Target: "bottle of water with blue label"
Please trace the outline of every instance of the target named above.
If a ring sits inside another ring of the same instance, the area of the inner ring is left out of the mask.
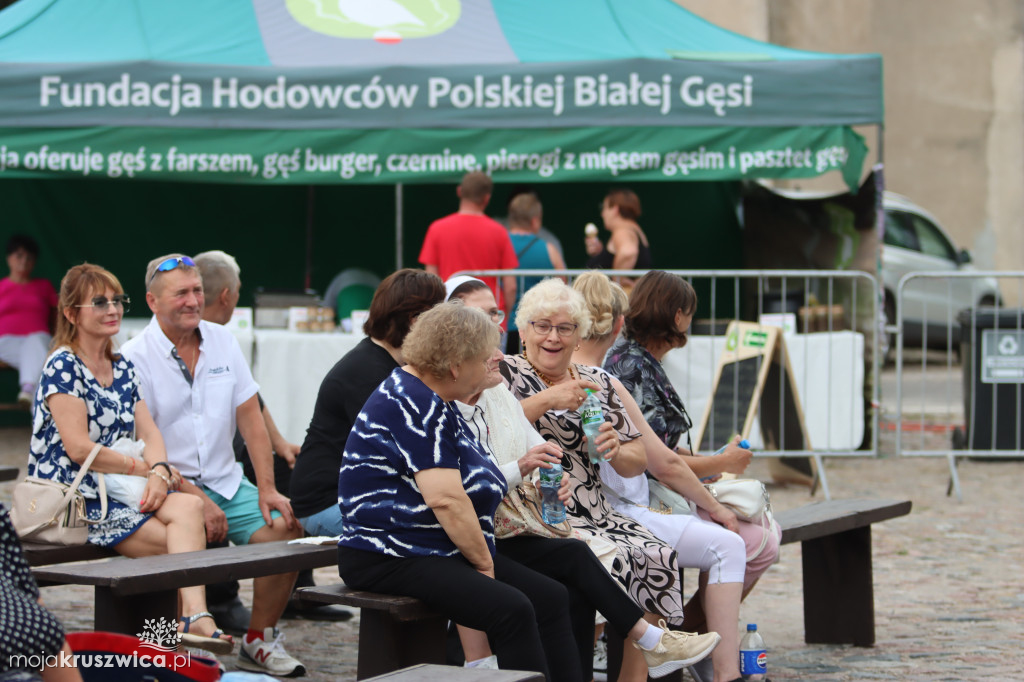
[[[600,463],[604,461],[602,453],[598,452],[595,443],[600,431],[600,426],[605,422],[600,402],[595,393],[592,389],[586,389],[587,397],[579,409],[583,429],[587,439],[586,443],[590,460],[594,463]]]
[[[743,681],[761,681],[766,679],[767,667],[767,659],[765,643],[757,630],[756,624],[748,624],[746,633],[740,642],[740,670]]]
[[[561,484],[563,469],[560,463],[551,463],[551,468],[539,467],[540,486],[542,494],[542,520],[549,525],[557,525],[566,520],[564,503],[557,497]]]

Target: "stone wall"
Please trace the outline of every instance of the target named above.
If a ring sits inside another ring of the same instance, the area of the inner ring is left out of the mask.
[[[958,244],[971,250],[979,269],[1024,270],[1024,3],[1011,0],[725,0],[675,0],[679,4],[714,23],[747,36],[795,48],[833,52],[878,52],[884,59],[886,117],[884,135],[884,156],[887,188],[906,195],[933,213]],[[870,128],[860,130],[875,153],[878,147],[877,130]],[[1016,291],[1004,291],[1009,302],[1016,298]],[[835,179],[823,180],[830,187],[840,187]]]

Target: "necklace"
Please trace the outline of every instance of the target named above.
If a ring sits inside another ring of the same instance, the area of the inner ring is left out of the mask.
[[[537,368],[528,357],[526,352],[524,349],[522,356],[528,363],[534,371],[548,387],[553,387],[557,382],[551,379]],[[569,364],[568,371],[570,379],[578,379],[578,376],[576,375],[572,364]]]

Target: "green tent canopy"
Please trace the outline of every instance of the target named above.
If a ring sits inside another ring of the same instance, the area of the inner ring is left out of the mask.
[[[219,183],[335,185],[450,182],[472,169],[484,169],[503,183],[697,181],[812,177],[836,170],[855,189],[867,150],[851,126],[883,122],[882,67],[879,55],[837,55],[794,50],[748,39],[714,26],[667,0],[237,0],[228,3],[193,0],[20,0],[0,13],[0,178],[107,178]]]

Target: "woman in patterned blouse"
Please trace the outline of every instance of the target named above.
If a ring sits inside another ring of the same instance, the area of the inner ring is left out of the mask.
[[[89,543],[107,546],[128,557],[203,550],[206,544],[202,501],[197,496],[176,492],[181,475],[167,463],[164,442],[143,399],[134,365],[112,347],[129,301],[115,275],[96,265],[84,264],[71,268],[62,280],[59,298],[59,312],[52,352],[45,364],[35,398],[28,475],[70,484],[96,444],[102,445],[79,489],[85,498],[88,518],[99,521],[89,526]],[[217,653],[229,653],[233,646],[231,637],[220,632],[207,608],[204,585],[180,588],[182,643]],[[147,482],[137,508],[108,497],[104,504],[99,497],[98,475],[112,473],[141,477]],[[136,438],[146,443],[142,460],[137,460],[110,448],[119,438]],[[108,511],[101,522],[104,505]]]

